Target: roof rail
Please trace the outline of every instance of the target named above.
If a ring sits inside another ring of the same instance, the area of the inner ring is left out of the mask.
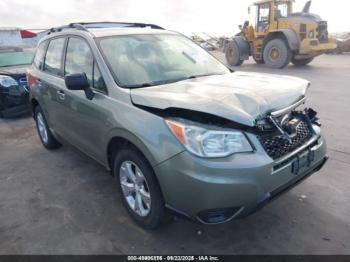
[[[149,27],[153,29],[159,29],[163,30],[165,29],[159,26],[160,25],[146,23],[142,23],[124,22],[116,22],[105,21],[101,22],[86,22],[72,23],[74,24],[78,24],[82,25],[86,28],[102,28],[125,27],[141,27],[139,28]]]
[[[165,29],[155,24],[139,23],[119,22],[79,22],[77,23],[71,23],[67,25],[58,27],[54,27],[50,29],[49,30],[48,34],[54,33],[56,32],[60,32],[65,29],[76,29],[86,31],[90,31],[87,29],[92,28],[108,28],[129,27],[138,27],[140,28],[149,27],[153,29],[158,29],[163,30]]]
[[[88,31],[87,28],[86,28],[82,25],[78,23],[72,23],[64,26],[57,27],[54,27],[50,29],[49,30],[48,35],[52,33],[59,32],[60,32],[65,29],[75,29],[73,28],[85,31]]]

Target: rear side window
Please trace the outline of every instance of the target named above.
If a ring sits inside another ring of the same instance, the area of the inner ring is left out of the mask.
[[[47,45],[47,41],[41,43],[40,44],[37,49],[33,62],[36,67],[41,70],[43,69],[45,53]]]
[[[62,76],[63,74],[61,68],[62,56],[65,42],[65,38],[58,38],[60,39],[55,39],[50,41],[47,51],[45,59],[44,71],[55,75]]]

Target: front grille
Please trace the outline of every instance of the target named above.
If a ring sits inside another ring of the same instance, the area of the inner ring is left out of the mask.
[[[20,78],[19,81],[21,84],[27,84],[27,80],[24,76],[23,78]]]
[[[269,135],[259,136],[258,137],[262,145],[269,156],[274,159],[278,159],[295,150],[300,147],[312,138],[312,133],[308,125],[305,121],[301,121],[296,128],[296,132],[292,139],[291,144],[286,137],[282,135],[277,135],[273,136]]]
[[[300,33],[300,40],[302,41],[307,38],[307,31],[306,31],[307,29],[306,24],[300,24],[300,27],[299,31],[300,29],[299,35]]]
[[[29,88],[26,77],[22,77],[24,78],[20,78],[18,81],[20,86],[27,92],[29,92]]]
[[[329,39],[328,34],[328,23],[326,21],[322,21],[320,22],[319,22],[317,30],[318,35],[317,37],[320,43],[327,43]]]

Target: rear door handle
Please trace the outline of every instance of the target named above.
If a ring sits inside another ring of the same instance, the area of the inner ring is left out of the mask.
[[[65,94],[62,90],[58,90],[60,91],[57,91],[58,98],[61,100],[65,100]]]

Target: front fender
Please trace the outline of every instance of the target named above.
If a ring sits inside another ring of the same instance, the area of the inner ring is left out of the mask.
[[[163,119],[148,112],[138,109],[140,113],[140,121],[133,119],[132,123],[136,124],[131,126],[127,125],[123,127],[116,127],[110,130],[106,136],[104,144],[105,152],[107,152],[109,143],[113,138],[122,138],[129,141],[137,147],[153,167],[183,151],[184,151],[184,147],[180,144],[171,132]],[[108,161],[108,157],[105,153],[106,160],[105,158],[106,164]],[[140,122],[142,118],[144,122]]]
[[[264,40],[264,45],[263,43],[264,47],[266,43],[279,35],[283,35],[284,37],[287,41],[289,47],[292,51],[296,51],[300,49],[300,41],[297,34],[292,30],[290,29],[279,29],[277,30],[272,30]]]
[[[126,140],[130,142],[138,148],[146,158],[153,167],[157,164],[157,160],[156,160],[148,149],[146,145],[142,142],[142,140],[132,133],[124,129],[120,128],[115,128],[110,131],[105,142],[106,153],[105,156],[106,156],[105,163],[109,163],[108,162],[107,156],[108,158],[107,152],[109,143],[111,142],[113,138],[121,138]]]
[[[248,41],[242,36],[235,36],[233,39],[233,40],[236,44],[239,50],[241,60],[248,60],[250,55],[250,46]]]

